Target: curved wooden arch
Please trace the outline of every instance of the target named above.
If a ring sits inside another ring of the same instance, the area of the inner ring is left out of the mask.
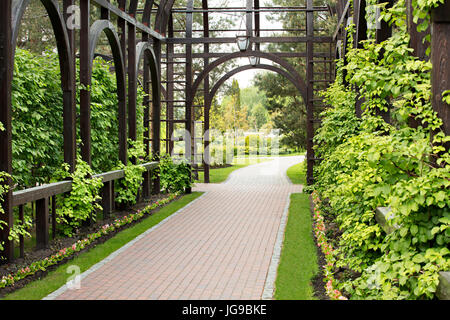
[[[147,26],[150,26],[151,24],[151,14],[153,7],[154,4],[154,0],[147,0],[145,3],[142,18],[142,23]]]
[[[128,14],[133,17],[137,16],[136,15],[136,13],[138,5],[139,0],[130,0],[130,3],[128,9]]]
[[[161,1],[158,8],[157,15],[155,20],[155,24],[154,28],[155,30],[163,35],[165,35],[166,30],[169,18],[174,2],[174,0],[161,0]]]
[[[123,55],[118,35],[113,24],[107,20],[96,20],[91,27],[89,37],[89,83],[92,76],[92,67],[95,54],[95,48],[101,33],[105,32],[112,51],[113,59],[115,68],[117,88],[118,100],[119,128],[119,158],[122,163],[127,164],[127,147],[125,123],[124,119],[126,119],[126,100],[127,96],[126,89],[126,76]]]
[[[220,87],[226,81],[234,75],[247,70],[256,69],[263,69],[275,72],[285,77],[292,82],[297,89],[301,92],[303,88],[302,89],[295,80],[289,73],[282,69],[272,65],[264,64],[259,64],[254,66],[252,65],[247,65],[238,67],[232,70],[226,74],[220,79],[216,83],[209,93],[209,99],[208,103],[210,103]]]
[[[40,0],[42,4],[45,8],[48,14],[54,31],[61,71],[61,78],[63,90],[67,90],[71,89],[72,80],[74,76],[72,71],[73,63],[69,39],[62,14],[61,14],[57,0]],[[13,56],[14,58],[19,29],[26,9],[32,0],[18,0],[13,2],[12,15],[13,15],[12,28],[12,40]]]
[[[294,68],[293,66],[288,63],[284,60],[280,58],[275,55],[258,51],[247,51],[243,52],[235,52],[224,56],[217,59],[206,67],[198,76],[192,86],[191,93],[193,98],[201,83],[209,72],[211,72],[213,69],[226,62],[233,59],[244,57],[254,56],[270,60],[280,65],[286,69],[288,74],[290,74],[295,81],[298,82],[298,86],[296,86],[299,90],[305,102],[307,100],[306,95],[306,90],[307,86],[302,78]]]
[[[144,56],[145,58],[144,62],[148,63],[150,70],[150,76],[152,87],[152,107],[153,111],[152,122],[152,151],[153,155],[159,155],[160,151],[160,147],[159,143],[155,143],[155,141],[160,141],[160,115],[159,113],[161,101],[161,90],[160,73],[158,61],[155,53],[152,46],[149,42],[139,42],[136,47],[136,71],[135,73],[137,76],[139,67],[140,61]]]
[[[64,119],[63,123],[64,147],[64,161],[70,165],[72,171],[75,167],[76,152],[75,105],[75,89],[73,85],[75,80],[74,67],[74,61],[68,34],[63,16],[59,9],[59,5],[57,0],[40,0],[47,12],[51,22],[54,33],[58,52],[58,56],[60,68],[61,86],[63,93],[63,115]],[[11,40],[12,52],[12,61],[14,61],[15,52],[19,30],[25,11],[31,0],[17,0],[13,1],[12,14],[12,36]]]
[[[138,72],[140,61],[144,56],[148,59],[148,61],[150,68],[152,78],[152,82],[159,84],[160,78],[160,74],[158,65],[158,61],[152,46],[149,42],[139,42],[136,47],[136,75]],[[160,89],[155,90],[156,91]]]

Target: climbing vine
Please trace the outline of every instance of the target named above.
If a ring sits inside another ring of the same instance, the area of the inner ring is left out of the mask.
[[[64,163],[62,170],[60,170],[60,180],[68,178],[72,179],[72,189],[68,195],[59,196],[57,203],[57,220],[61,233],[70,237],[81,226],[83,222],[89,219],[96,219],[95,211],[103,208],[96,202],[101,199],[99,192],[103,185],[101,178],[92,178],[93,172],[90,166],[78,156],[76,170],[72,173],[70,173],[68,164]]]
[[[146,169],[140,165],[143,161],[145,154],[144,144],[142,142],[129,140],[130,147],[128,150],[128,156],[129,160],[127,165],[119,164],[118,169],[123,169],[125,174],[125,178],[119,181],[117,190],[118,194],[115,200],[119,203],[124,203],[128,205],[132,205],[136,203],[137,195],[140,187],[143,181],[143,173]]]
[[[414,57],[409,46],[409,35],[406,29],[406,10],[403,2],[399,1],[391,8],[382,10],[381,18],[391,24],[395,30],[391,37],[381,43],[376,43],[374,39],[365,40],[362,49],[348,49],[346,66],[340,64],[335,83],[323,94],[325,101],[333,107],[323,113],[324,121],[315,138],[317,156],[325,159],[317,168],[314,188],[323,200],[322,208],[333,221],[328,227],[330,233],[337,233],[333,245],[336,249],[336,262],[334,268],[337,289],[352,299],[414,299],[433,298],[437,288],[439,271],[450,270],[450,209],[450,159],[448,151],[443,146],[450,138],[441,131],[442,121],[433,109],[431,103],[431,63]],[[386,234],[375,220],[375,209],[381,206],[391,208],[389,224],[396,227],[390,234]],[[415,21],[426,18],[424,12],[429,14],[431,9],[443,1],[414,1],[417,5],[414,14]],[[363,98],[361,119],[353,115],[357,97],[354,88],[358,88],[359,98]],[[376,113],[380,110],[390,112],[391,120],[388,124]],[[410,120],[415,119],[418,125],[410,128]],[[444,97],[444,101],[448,101],[448,92]]]
[[[161,188],[166,192],[184,192],[185,189],[192,186],[191,169],[190,165],[185,161],[181,161],[177,164],[171,157],[167,154],[160,157],[159,172],[161,184]]]

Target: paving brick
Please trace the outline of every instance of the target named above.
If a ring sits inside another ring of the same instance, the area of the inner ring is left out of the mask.
[[[81,290],[65,290],[55,299],[206,299],[261,299],[276,240],[281,218],[287,203],[289,193],[301,191],[301,186],[291,185],[285,173],[288,167],[301,161],[302,157],[280,157],[275,160],[250,166],[234,171],[226,182],[219,184],[196,184],[193,191],[206,191],[207,193],[175,216],[168,220],[81,280]]]

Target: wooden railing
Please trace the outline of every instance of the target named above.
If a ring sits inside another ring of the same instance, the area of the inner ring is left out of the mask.
[[[19,223],[23,223],[24,219],[24,205],[35,202],[35,221],[36,243],[36,248],[44,248],[48,246],[49,242],[49,223],[52,222],[52,235],[55,236],[56,230],[56,196],[62,194],[72,191],[72,181],[68,180],[43,185],[13,192],[12,199],[13,207],[19,207]],[[94,175],[93,178],[99,178],[103,181],[103,186],[101,194],[101,202],[103,209],[103,217],[108,217],[115,206],[114,181],[124,178],[125,174],[123,169]],[[148,175],[149,179],[144,179],[144,183],[149,185],[142,185],[142,193],[143,197],[148,197],[150,193],[151,175],[151,171],[158,166],[158,162],[150,162],[141,165],[146,169],[143,174]],[[23,257],[24,253],[24,239],[21,235],[19,240],[20,256]]]

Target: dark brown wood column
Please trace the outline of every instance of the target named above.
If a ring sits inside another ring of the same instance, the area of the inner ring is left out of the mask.
[[[11,39],[12,30],[11,29],[11,0],[2,0],[0,3],[0,121],[5,129],[0,131],[0,171],[12,174],[12,144],[11,121],[11,85],[13,73],[12,48]],[[2,220],[8,225],[2,225],[0,232],[0,241],[3,245],[4,249],[0,254],[7,261],[13,260],[14,256],[14,246],[13,241],[8,240],[9,230],[13,223],[12,198],[12,181],[8,177],[2,184],[9,189],[3,196],[3,200],[0,204],[4,212],[0,216]]]

